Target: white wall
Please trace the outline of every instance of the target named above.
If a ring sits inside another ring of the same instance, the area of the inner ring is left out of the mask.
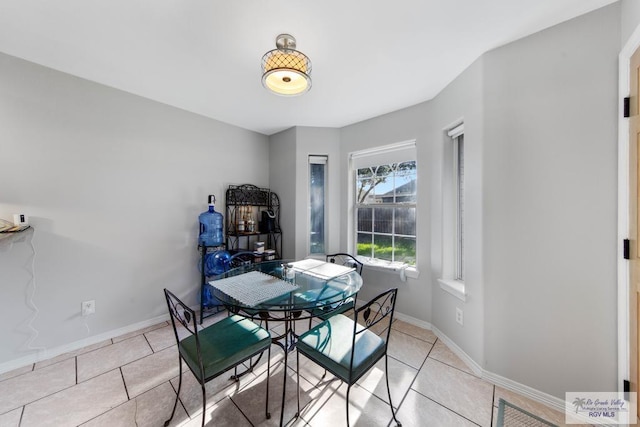
[[[620,44],[620,6],[619,2],[497,49],[481,57],[432,101],[343,128],[341,136],[342,153],[414,138],[418,141],[419,180],[418,257],[419,279],[404,284],[382,274],[365,274],[366,289],[399,286],[398,311],[431,323],[449,337],[485,370],[563,399],[565,391],[616,390],[616,192],[617,56]],[[460,117],[465,121],[466,215],[466,304],[441,290],[434,280],[442,274],[443,183],[448,177],[444,164],[450,160],[444,129]],[[462,328],[454,322],[455,306],[464,308],[465,324]],[[347,222],[345,214],[342,245],[346,248]],[[343,212],[347,213],[348,201],[343,195]]]
[[[485,54],[484,222],[486,367],[491,371],[558,397],[564,397],[565,391],[616,391],[616,336],[617,112],[617,59],[620,43],[620,4],[616,3]]]
[[[330,128],[294,127],[274,135],[270,136],[270,175],[271,189],[279,194],[282,205],[282,224],[284,240],[284,259],[302,259],[309,255],[309,177],[308,156],[313,155],[328,155],[326,228],[328,226],[328,252],[335,252],[339,250],[340,216],[340,196],[343,186],[343,180],[339,152],[339,130]]]
[[[0,218],[9,219],[17,212],[28,214],[35,231],[31,236],[36,251],[35,268],[37,285],[33,300],[40,312],[32,325],[39,333],[31,348],[50,349],[166,314],[162,288],[167,287],[186,297],[187,303],[196,304],[199,286],[197,263],[198,214],[207,208],[207,194],[215,194],[219,201],[217,208],[224,212],[224,192],[227,184],[250,183],[268,187],[268,143],[267,137],[74,77],[0,53]],[[0,244],[0,324],[0,363],[37,354],[26,345],[34,334],[27,325],[35,310],[28,301],[33,288],[29,273],[31,249],[28,241]],[[96,315],[80,318],[80,302],[96,299]]]
[[[484,293],[483,262],[484,252],[482,248],[485,230],[483,226],[483,167],[485,118],[484,113],[484,58],[479,58],[432,101],[435,114],[433,125],[429,130],[428,139],[435,147],[436,152],[432,188],[431,205],[436,213],[431,221],[432,237],[431,245],[432,249],[431,272],[434,283],[437,278],[451,278],[450,273],[443,268],[445,240],[454,236],[446,236],[447,222],[452,220],[446,216],[453,213],[445,208],[451,201],[452,195],[442,193],[443,189],[453,189],[451,185],[443,185],[446,180],[452,181],[453,143],[444,130],[460,119],[464,119],[465,191],[465,216],[464,220],[465,250],[465,302],[446,292],[436,283],[432,289],[432,322],[438,329],[455,342],[482,367],[484,363]],[[460,326],[455,320],[456,308],[463,309],[464,325]],[[449,247],[455,246],[450,242]]]
[[[621,6],[621,46],[623,46],[640,23],[640,1],[636,0],[623,0],[620,2]]]
[[[302,214],[296,211],[296,181],[295,177],[296,165],[296,128],[291,128],[269,137],[269,175],[270,189],[279,196],[281,206],[280,211],[280,224],[283,234],[282,259],[291,259],[295,257],[297,241],[295,233],[296,218]]]

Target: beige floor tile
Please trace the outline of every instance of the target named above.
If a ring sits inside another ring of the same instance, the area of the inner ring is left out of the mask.
[[[322,389],[302,411],[302,419],[312,427],[346,426],[346,395],[347,387],[345,383],[334,382]],[[358,385],[353,385],[351,389],[349,399],[349,417],[350,425],[367,427],[380,426],[387,426],[393,418],[390,406]]]
[[[175,392],[169,383],[165,382],[159,386],[154,388],[82,425],[84,427],[102,427],[125,426],[150,427],[163,426],[165,421],[170,417],[176,397]],[[170,426],[178,426],[188,421],[189,419],[182,406],[178,403],[175,414],[171,422]]]
[[[402,423],[403,427],[417,427],[428,426],[451,427],[477,427],[477,425],[448,409],[412,390],[410,390],[402,404],[397,414],[398,420]]]
[[[3,381],[7,379],[11,378],[33,371],[34,365],[35,364],[31,364],[0,374],[0,381]]]
[[[282,403],[282,396],[284,375],[282,363],[278,363],[271,371],[269,382],[269,410],[271,418],[267,420],[265,416],[266,394],[266,371],[230,397],[254,426],[275,426],[279,425]],[[284,412],[284,423],[288,425],[303,425],[302,420],[296,420],[291,424],[287,423],[294,418],[297,408],[297,382],[295,373],[291,369],[287,370],[285,407]],[[301,408],[310,401],[315,390],[313,386],[301,377],[301,385],[300,396]]]
[[[23,409],[22,407],[21,407],[14,410],[1,415],[0,416],[0,427],[19,427]]]
[[[173,378],[179,374],[178,355],[176,345],[121,367],[128,393],[130,398],[137,396]]]
[[[76,379],[76,370],[75,359],[69,359],[51,366],[14,377],[1,382],[0,383],[0,414],[23,406],[26,404],[50,395],[75,385]]]
[[[388,359],[389,374],[388,372],[392,400],[394,407],[398,407],[411,385],[419,370],[417,370],[390,357]],[[385,363],[383,358],[360,379],[357,384],[376,395],[383,401],[388,402],[388,394],[385,375]]]
[[[205,427],[251,427],[251,424],[229,398],[226,398],[208,407],[205,416]],[[202,420],[201,415],[198,415],[187,422],[181,425],[181,427],[200,427]]]
[[[403,362],[416,369],[420,369],[420,368],[427,357],[433,345],[430,343],[406,334],[392,328],[389,340],[388,349],[388,354],[393,357]]]
[[[473,375],[475,374],[458,356],[445,345],[442,341],[438,340],[434,345],[433,348],[429,354],[429,358],[432,358],[446,364],[464,371]]]
[[[545,405],[523,396],[500,387],[496,386],[494,401],[495,411],[497,415],[497,408],[500,398],[518,407],[552,423],[557,425],[564,426],[565,424],[565,414],[555,410]]]
[[[131,362],[142,358],[152,353],[152,351],[144,337],[140,335],[88,353],[83,354],[77,357],[78,367],[78,383],[82,382],[101,374],[107,372]]]
[[[273,337],[283,334],[285,329],[284,322],[280,321],[269,321],[269,329]],[[309,330],[309,319],[304,319],[295,321],[294,327],[296,335],[300,335]],[[312,323],[312,327],[320,323],[321,322],[313,318]]]
[[[236,392],[242,387],[257,377],[252,373],[245,374],[237,382],[229,379],[234,371],[231,370],[206,383],[205,387],[207,402],[207,406],[215,403]],[[189,416],[193,417],[202,412],[202,393],[200,384],[183,362],[183,376],[182,385],[180,391],[180,399]],[[179,383],[179,378],[175,377],[171,381],[174,390],[178,391]],[[244,372],[240,369],[239,372]]]
[[[76,426],[97,416],[127,401],[127,396],[120,371],[117,369],[49,396],[25,406],[21,427],[35,426],[40,427],[53,426],[57,427]]]
[[[117,343],[128,339],[137,336],[142,335],[147,332],[160,328],[167,326],[170,322],[165,321],[148,327],[144,328],[116,337],[112,339],[113,343]]]
[[[35,369],[40,369],[44,367],[49,366],[58,362],[72,358],[77,356],[83,354],[90,352],[97,349],[105,347],[112,344],[111,340],[109,339],[92,345],[84,347],[83,348],[54,357],[35,364]]]
[[[340,380],[335,380],[333,375],[331,373],[327,372],[320,366],[300,353],[300,375],[316,387],[322,387],[330,382]],[[296,357],[295,352],[290,353],[288,362],[289,368],[295,372],[297,368]]]
[[[149,344],[154,352],[157,352],[164,349],[176,344],[176,340],[174,331],[172,326],[167,326],[150,331],[144,334]]]
[[[372,326],[370,326],[370,330],[380,336],[388,327],[390,318],[386,317],[377,323]],[[358,316],[358,323],[366,327],[366,322],[364,318],[362,311]],[[353,320],[355,318],[355,314],[353,310],[348,311],[343,314]]]
[[[406,334],[422,340],[426,341],[430,343],[435,343],[437,338],[435,334],[431,331],[423,328],[401,320],[396,319],[393,323],[392,329],[398,330]]]
[[[474,376],[432,359],[428,359],[416,378],[412,388],[418,392],[451,410],[484,427],[490,426],[493,402],[493,385]]]

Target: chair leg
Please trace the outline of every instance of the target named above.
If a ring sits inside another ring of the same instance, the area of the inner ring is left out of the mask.
[[[299,353],[297,349],[296,350],[296,363],[297,383],[297,412],[296,416],[299,416],[300,414],[300,370]]]
[[[205,384],[203,383],[201,383],[202,392],[203,402],[203,406],[202,423],[202,427],[206,426],[205,425],[206,411],[206,395]]]
[[[269,390],[270,368],[270,361],[271,347],[270,345],[268,349],[267,370],[267,381],[266,388],[267,386],[266,395],[266,400],[265,411],[266,419],[270,419],[271,415],[268,409],[269,407]]]
[[[170,417],[165,422],[163,426],[168,427],[174,415],[176,410],[182,383],[182,361],[180,356],[178,356],[179,362],[179,384],[173,409]]]
[[[398,427],[400,427],[403,425],[397,420],[396,416],[392,401],[389,383],[388,372],[388,358],[386,354],[385,355],[385,372],[386,382],[389,400],[389,404],[391,409],[393,418],[396,423]]]
[[[349,383],[348,386],[346,396],[346,418],[347,424],[346,422],[347,427],[349,427],[349,395],[351,386]]]

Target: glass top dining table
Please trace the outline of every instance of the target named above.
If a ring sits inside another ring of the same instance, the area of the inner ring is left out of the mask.
[[[272,342],[284,350],[284,365],[288,366],[288,353],[295,348],[298,337],[295,331],[296,321],[306,318],[310,318],[340,310],[341,305],[353,302],[363,283],[362,278],[355,270],[314,260],[304,260],[297,262],[274,260],[240,266],[215,277],[209,284],[212,295],[220,301],[230,312],[261,321],[278,321],[284,323],[284,332],[277,336],[272,334]],[[286,396],[287,369],[284,369],[281,406],[279,423],[281,427],[285,424],[284,415]],[[300,268],[287,271],[292,264],[300,267],[315,264],[316,270]],[[250,372],[260,359],[259,357],[243,374],[237,374],[235,378]],[[318,274],[318,271],[330,272],[329,275]]]
[[[343,274],[333,277],[316,275],[311,272],[294,270],[295,275],[291,274],[287,279],[285,268],[292,261],[274,260],[240,266],[215,277],[209,284],[213,295],[228,309],[234,312],[242,311],[249,314],[262,313],[275,313],[310,312],[321,310],[325,312],[332,311],[356,295],[362,286],[362,277],[354,270],[348,271]],[[255,279],[244,292],[252,294],[242,298],[230,291],[231,288],[221,286],[222,284],[236,286],[235,279],[239,282],[244,279],[250,282]],[[279,286],[280,294],[267,300],[250,300],[260,294],[267,286]],[[265,275],[269,275],[268,279],[261,279]],[[264,273],[256,276],[254,272]]]

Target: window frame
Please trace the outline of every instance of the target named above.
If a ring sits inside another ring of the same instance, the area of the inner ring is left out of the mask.
[[[416,184],[417,186],[419,164],[416,153],[416,140],[410,140],[402,142],[349,153],[349,208],[351,212],[349,224],[348,245],[352,253],[357,253],[358,229],[358,215],[356,187],[357,183],[357,170],[363,167],[363,161],[376,166],[407,161],[416,161]],[[415,201],[410,204],[404,203],[392,203],[363,205],[372,208],[376,206],[393,208],[409,206],[415,208],[415,235],[410,236],[416,240],[416,265],[410,265],[399,261],[394,262],[370,257],[358,256],[367,268],[378,269],[388,271],[395,271],[400,273],[401,280],[405,281],[406,277],[417,278],[419,274],[417,267],[419,256],[418,251],[419,219],[419,194],[416,190]],[[380,234],[375,232],[372,225],[371,234]],[[402,237],[406,235],[393,234]],[[381,162],[375,161],[382,158]]]
[[[465,275],[465,236],[464,229],[465,207],[466,201],[464,183],[465,174],[464,165],[466,151],[465,142],[464,122],[461,120],[444,130],[443,141],[445,145],[445,161],[443,165],[444,176],[442,202],[443,200],[443,214],[442,267],[442,277],[437,279],[441,289],[449,293],[464,302],[466,301]],[[462,155],[462,170],[460,170],[460,154]],[[462,154],[460,150],[460,140],[462,144]],[[460,172],[462,172],[462,183],[460,179]],[[454,218],[449,222],[446,218]]]
[[[329,160],[328,155],[308,155],[308,190],[307,205],[308,209],[307,218],[307,254],[312,256],[315,255],[325,255],[327,248],[328,229],[327,224],[327,216],[328,176],[328,172]],[[312,252],[312,216],[313,212],[312,205],[312,178],[311,180],[312,166],[310,166],[315,164],[320,164],[324,165],[323,178],[323,190],[322,195],[323,203],[323,233],[322,240],[323,252]]]
[[[455,231],[455,258],[454,263],[455,267],[454,274],[454,278],[459,281],[464,282],[465,274],[465,263],[464,250],[465,246],[464,219],[465,196],[464,187],[465,182],[464,165],[464,132],[453,137],[454,149],[454,163],[453,167],[454,171],[455,207],[455,216],[456,220]]]

